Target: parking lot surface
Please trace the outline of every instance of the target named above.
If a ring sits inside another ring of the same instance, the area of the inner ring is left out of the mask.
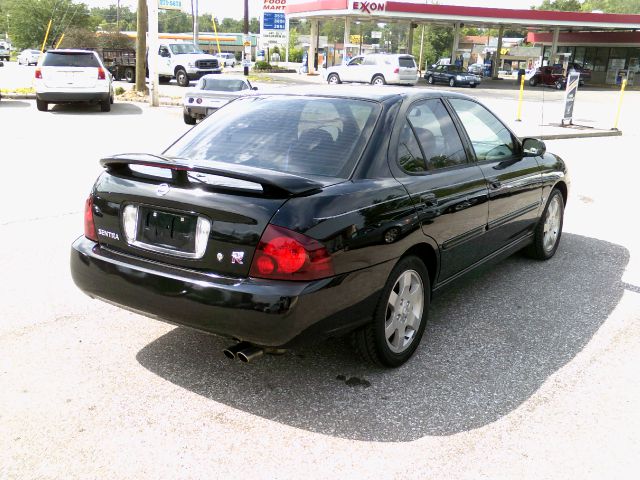
[[[228,344],[218,338],[152,320],[83,296],[72,283],[68,268],[70,243],[81,234],[84,201],[100,169],[96,161],[106,154],[139,151],[160,152],[187,129],[177,108],[151,108],[144,104],[116,103],[110,113],[100,113],[98,107],[57,106],[47,113],[37,112],[33,100],[1,100],[3,187],[0,191],[0,265],[5,275],[1,295],[0,337],[0,478],[218,478],[241,475],[257,478],[533,478],[635,478],[640,467],[640,383],[636,377],[640,360],[640,239],[634,202],[640,168],[635,152],[640,132],[631,122],[622,137],[550,141],[547,149],[564,157],[573,177],[562,242],[554,259],[542,264],[517,255],[469,278],[434,301],[424,338],[414,358],[398,370],[382,370],[364,365],[352,352],[346,340],[334,340],[246,365],[226,359],[220,351]],[[500,111],[500,100],[484,99],[488,106]]]

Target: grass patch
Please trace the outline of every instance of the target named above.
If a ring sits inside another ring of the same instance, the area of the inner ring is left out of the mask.
[[[0,92],[4,94],[21,94],[23,95],[34,94],[36,93],[34,88],[32,87],[28,87],[28,88],[6,89],[0,89]]]

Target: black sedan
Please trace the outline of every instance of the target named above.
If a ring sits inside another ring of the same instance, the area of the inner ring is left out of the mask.
[[[437,83],[445,83],[452,87],[461,86],[469,86],[473,89],[481,83],[481,77],[472,73],[465,71],[462,67],[453,65],[437,65],[426,71],[424,77],[429,85],[433,85]]]
[[[100,160],[104,169],[86,202],[84,234],[72,244],[71,269],[75,283],[89,295],[159,319],[235,340],[225,355],[247,361],[263,354],[302,343],[351,333],[362,357],[378,364],[395,368],[409,359],[421,341],[432,295],[479,266],[522,249],[541,261],[551,258],[558,249],[569,183],[565,164],[536,139],[519,140],[492,112],[470,97],[454,93],[395,88],[371,89],[332,86],[242,97],[221,108],[170,146],[163,154],[120,154]]]

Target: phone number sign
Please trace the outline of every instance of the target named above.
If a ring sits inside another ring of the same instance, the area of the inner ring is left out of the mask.
[[[170,10],[182,10],[182,0],[158,0],[158,7],[159,9]]]

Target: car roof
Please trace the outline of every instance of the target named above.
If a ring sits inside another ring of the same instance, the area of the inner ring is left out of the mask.
[[[200,78],[208,79],[221,80],[237,80],[248,81],[248,79],[241,75],[232,75],[226,74],[222,75],[218,74],[207,74]]]
[[[51,49],[44,52],[47,53],[94,53],[96,52],[92,50],[80,49]]]
[[[467,95],[458,93],[434,89],[429,89],[406,87],[358,85],[315,85],[311,86],[300,86],[280,87],[267,90],[261,90],[256,95],[279,95],[302,96],[314,96],[338,98],[346,98],[366,100],[371,100],[379,102],[396,99],[396,100],[405,99],[409,100],[435,98],[447,97],[466,98],[472,98]]]

